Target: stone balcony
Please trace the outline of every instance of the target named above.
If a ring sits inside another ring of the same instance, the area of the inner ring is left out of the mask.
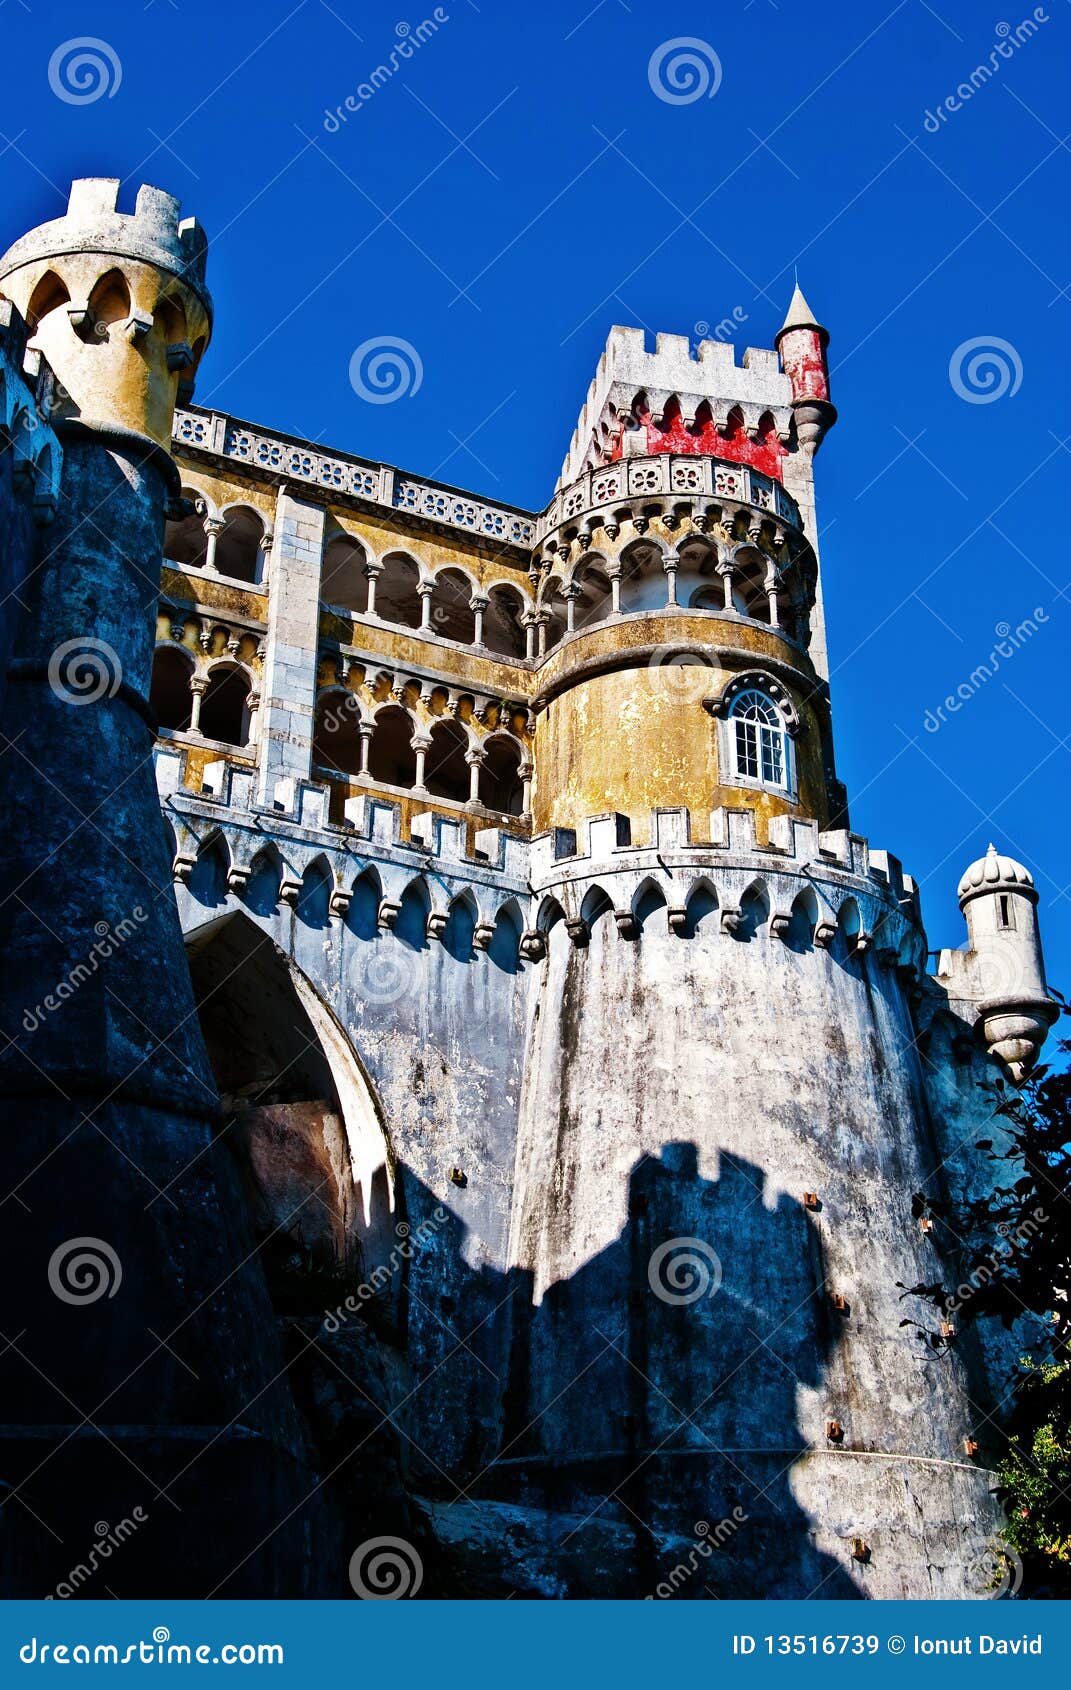
[[[596,527],[619,526],[621,521],[658,514],[671,519],[688,514],[699,528],[716,519],[730,524],[740,508],[754,512],[756,520],[770,519],[779,540],[782,523],[800,535],[803,525],[797,504],[780,483],[745,464],[697,454],[679,455],[664,453],[651,456],[626,456],[613,465],[592,469],[558,494],[536,524],[536,543],[545,545],[571,529],[589,533]]]

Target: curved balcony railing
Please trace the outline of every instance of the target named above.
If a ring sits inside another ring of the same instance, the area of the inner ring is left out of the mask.
[[[665,453],[648,456],[626,457],[616,463],[589,471],[557,495],[536,525],[537,543],[568,523],[577,522],[597,512],[644,498],[706,498],[748,505],[797,530],[803,529],[798,505],[779,482],[745,464],[699,455],[676,455]]]

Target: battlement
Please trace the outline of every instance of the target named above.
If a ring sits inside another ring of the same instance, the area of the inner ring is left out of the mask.
[[[821,832],[816,824],[782,816],[771,823],[768,844],[757,841],[753,811],[721,808],[710,813],[706,841],[693,840],[693,818],[686,808],[655,810],[648,846],[632,846],[628,818],[614,813],[587,819],[582,850],[574,830],[555,829],[529,840],[495,827],[477,830],[469,853],[467,819],[430,812],[415,815],[404,838],[400,805],[365,794],[348,802],[343,825],[329,822],[327,787],[298,781],[269,808],[255,803],[253,771],[221,761],[207,766],[200,795],[179,788],[180,754],[157,750],[157,780],[176,840],[174,878],[196,897],[198,879],[213,878],[214,894],[242,899],[260,866],[258,914],[272,918],[302,907],[317,892],[330,915],[345,919],[359,883],[371,875],[377,889],[381,927],[391,929],[406,892],[417,885],[427,904],[428,938],[442,938],[453,904],[463,895],[476,913],[476,926],[489,934],[506,905],[514,913],[520,958],[533,963],[544,955],[551,926],[563,919],[573,944],[585,948],[598,915],[610,910],[621,938],[638,937],[648,904],[664,904],[670,932],[683,937],[694,931],[701,905],[723,935],[745,935],[759,931],[806,949],[828,950],[839,937],[848,955],[861,957],[872,950],[880,966],[904,968],[912,981],[921,975],[926,951],[915,884],[894,857],[847,831]]]
[[[14,269],[71,254],[100,254],[135,260],[159,268],[183,280],[200,298],[207,312],[211,313],[211,300],[205,281],[207,237],[195,218],[179,219],[180,199],[164,190],[146,184],[139,187],[133,214],[117,211],[119,179],[85,178],[72,181],[66,214],[33,229],[13,244],[0,261],[0,281]]]
[[[644,330],[619,326],[612,327],[562,468],[557,489],[567,487],[587,469],[607,461],[613,426],[631,415],[636,397],[642,393],[653,412],[661,410],[673,396],[690,418],[704,401],[709,404],[715,424],[723,426],[734,407],[743,411],[745,428],[757,428],[761,415],[771,412],[779,438],[787,441],[791,426],[792,382],[782,371],[777,350],[748,347],[739,366],[731,343],[708,339],[701,342],[694,354],[687,336],[657,333],[654,352],[648,352]]]

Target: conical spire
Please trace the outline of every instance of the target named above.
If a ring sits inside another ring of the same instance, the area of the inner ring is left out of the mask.
[[[801,290],[797,279],[784,323],[779,333],[783,334],[791,329],[820,327],[819,323],[809,307]]]

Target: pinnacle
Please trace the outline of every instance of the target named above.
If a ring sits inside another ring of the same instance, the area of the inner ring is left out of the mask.
[[[786,317],[779,333],[802,327],[820,327],[802,292],[797,279]]]

